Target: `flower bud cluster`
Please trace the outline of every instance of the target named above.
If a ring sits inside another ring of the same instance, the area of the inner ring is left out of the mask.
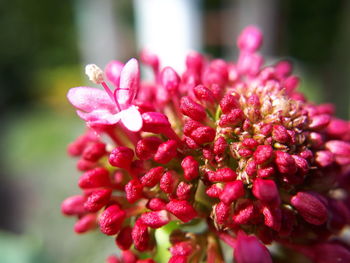
[[[229,62],[219,59],[210,61],[194,51],[186,57],[186,69],[181,75],[169,67],[162,68],[157,56],[145,50],[141,57],[144,63],[152,67],[155,77],[154,83],[141,83],[136,61],[124,65],[116,61],[109,63],[104,74],[115,87],[115,101],[107,102],[108,97],[94,98],[94,105],[88,106],[90,95],[81,98],[78,106],[94,110],[89,113],[88,131],[69,146],[68,153],[78,158],[77,167],[83,173],[77,182],[83,194],[67,198],[62,204],[62,211],[65,215],[78,217],[74,229],[78,233],[84,233],[97,227],[104,234],[114,236],[116,244],[123,252],[121,257],[110,256],[107,262],[155,262],[152,258],[157,249],[156,232],[173,221],[179,222],[177,228],[170,235],[170,262],[223,262],[219,239],[234,247],[234,258],[237,263],[256,262],[273,262],[266,246],[274,241],[303,253],[316,262],[323,262],[316,252],[325,246],[330,255],[339,249],[341,260],[350,261],[350,252],[344,247],[331,243],[330,239],[348,225],[350,220],[349,192],[350,186],[350,123],[335,117],[333,106],[328,104],[316,105],[308,101],[297,89],[300,80],[292,73],[292,64],[284,60],[274,65],[264,66],[262,57],[258,51],[262,43],[262,33],[253,26],[246,28],[238,38],[237,44],[240,52],[237,62]],[[113,121],[116,115],[109,116],[107,121],[95,121],[106,117],[96,113],[99,108],[112,115],[120,110],[121,122]],[[183,225],[195,225],[205,222],[206,228],[198,233],[183,230]],[[132,97],[121,95],[126,89],[120,87],[133,88]],[[149,259],[139,259],[141,251],[149,253]],[[104,142],[101,135],[108,135],[113,143]],[[141,129],[132,124],[134,115],[140,125]]]

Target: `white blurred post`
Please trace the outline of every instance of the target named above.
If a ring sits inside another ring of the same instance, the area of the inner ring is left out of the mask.
[[[118,38],[120,35],[118,28],[118,23],[116,23],[115,15],[113,5],[113,0],[76,0],[75,11],[79,41],[79,46],[83,63],[93,63],[103,67],[111,60],[118,58],[119,43]]]
[[[134,0],[134,4],[136,28],[137,44],[139,50],[145,48],[160,56],[162,66],[171,66],[181,72],[184,68],[184,59],[189,50],[196,50],[200,51],[201,47],[201,38],[202,34],[201,29],[200,1],[196,0]]]

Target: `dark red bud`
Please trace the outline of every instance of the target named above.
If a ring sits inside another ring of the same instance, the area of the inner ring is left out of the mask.
[[[173,171],[168,171],[162,175],[160,182],[160,187],[163,192],[170,194],[174,192],[176,188],[178,182],[178,178],[176,173]]]
[[[121,229],[115,240],[117,246],[122,250],[127,250],[131,247],[132,243],[132,237],[131,235],[132,229],[130,226],[126,226]]]
[[[230,94],[228,94],[224,96],[220,102],[220,106],[223,113],[226,114],[230,113],[233,109],[239,108],[240,106],[238,99],[238,98]]]
[[[149,137],[139,140],[137,143],[135,151],[138,158],[142,160],[147,160],[152,158],[156,152],[159,146],[163,141],[160,138],[152,136],[153,137]]]
[[[248,199],[246,201],[239,204],[236,206],[234,214],[232,218],[235,223],[238,224],[247,224],[254,216],[254,206],[252,201]]]
[[[158,112],[147,112],[142,114],[143,124],[142,131],[148,132],[155,133],[155,134],[162,133],[164,129],[167,129],[171,127],[171,125],[166,115],[163,114]]]
[[[214,184],[212,185],[208,188],[207,187],[206,194],[210,197],[215,198],[219,198],[219,197],[222,192],[222,188],[221,188],[218,186]]]
[[[121,210],[119,206],[117,204],[113,204],[105,209],[102,213],[99,218],[99,224],[101,232],[107,235],[114,235],[118,233],[126,216],[126,215],[125,211]]]
[[[235,262],[240,263],[251,263],[255,262],[264,263],[272,263],[272,260],[267,248],[259,241],[257,237],[250,235],[252,236],[247,236],[243,231],[239,231],[238,234],[236,241],[236,247],[234,251],[234,256]]]
[[[96,219],[96,214],[86,214],[77,221],[74,226],[74,231],[79,234],[81,234],[93,229],[97,226]]]
[[[248,176],[254,176],[256,174],[257,170],[257,164],[255,160],[252,160],[248,161],[246,166],[245,168],[245,172],[246,172]]]
[[[206,114],[205,110],[202,105],[198,104],[188,97],[182,97],[181,99],[180,108],[181,112],[185,115],[197,121],[202,121],[206,118]]]
[[[215,129],[212,128],[207,126],[203,126],[199,127],[191,132],[190,137],[199,145],[211,142],[214,140],[216,132]]]
[[[222,169],[218,169],[216,172],[210,173],[208,173],[208,177],[209,181],[214,182],[229,182],[233,181],[237,178],[237,174],[232,169],[228,168],[220,168]]]
[[[77,169],[80,171],[87,171],[92,169],[96,167],[97,165],[97,163],[95,162],[88,161],[82,158],[83,159],[78,160],[77,165]]]
[[[234,109],[229,112],[229,113],[221,115],[220,119],[219,124],[221,127],[226,127],[235,126],[243,121],[244,117],[244,114],[242,110],[240,109]]]
[[[65,215],[71,216],[72,215],[80,215],[86,213],[86,211],[84,207],[84,203],[86,199],[84,196],[79,195],[75,195],[67,198],[62,202],[61,207],[61,212]]]
[[[298,192],[296,195],[291,198],[291,203],[296,209],[306,222],[316,225],[321,225],[325,223],[327,221],[328,217],[328,212],[326,207],[325,206],[318,198],[311,194],[306,192]]]
[[[297,170],[297,166],[295,161],[293,157],[289,154],[285,152],[279,151],[275,151],[275,162],[277,165],[278,171],[283,174],[295,174]]]
[[[197,85],[193,90],[196,97],[199,101],[203,103],[214,104],[215,102],[215,97],[212,91],[207,88],[206,87],[202,85]]]
[[[275,170],[273,166],[269,166],[262,168],[258,169],[257,176],[261,178],[265,178],[273,176],[275,174]]]
[[[216,222],[219,224],[224,224],[228,218],[230,213],[231,206],[223,202],[219,202],[215,207],[215,214]]]
[[[229,205],[230,204],[234,201],[244,196],[245,192],[244,185],[242,181],[240,180],[235,180],[237,181],[230,182],[225,185],[223,190],[219,197],[221,201]]]
[[[184,176],[186,180],[192,180],[198,177],[199,173],[199,165],[197,161],[191,156],[187,156],[182,160],[181,165],[184,171]]]
[[[264,221],[265,225],[269,227],[278,232],[279,230],[280,232],[282,218],[282,214],[280,208],[276,208],[272,207],[264,206],[262,211],[264,216]]]
[[[111,196],[112,190],[110,189],[101,189],[103,190],[98,190],[91,193],[84,204],[85,209],[90,212],[96,212],[106,205],[109,201]]]
[[[138,219],[135,224],[132,230],[132,238],[136,249],[142,252],[148,250],[150,246],[149,242],[150,240],[150,236],[148,231],[148,227],[144,224],[142,220]]]
[[[133,203],[142,198],[143,194],[143,187],[139,180],[135,179],[134,179],[130,181],[125,185],[125,191],[127,200],[131,203]]]
[[[82,154],[82,156],[85,160],[89,161],[94,162],[98,161],[106,152],[105,147],[107,146],[103,143],[99,142],[94,142],[96,143],[89,144],[84,150]]]
[[[158,198],[152,198],[152,200],[151,198],[147,204],[147,208],[151,210],[156,211],[162,210],[166,208],[166,201],[164,199]]]
[[[228,144],[225,139],[224,137],[220,136],[215,140],[214,145],[214,150],[213,148],[214,153],[218,155],[219,154],[223,154],[226,150],[228,146]]]
[[[184,200],[171,200],[166,206],[166,208],[169,212],[173,214],[182,221],[186,223],[197,217],[197,213],[196,211],[188,201]]]
[[[331,116],[328,114],[322,114],[314,116],[313,116],[309,119],[311,119],[310,125],[309,123],[309,128],[314,130],[318,130],[323,129],[327,127],[331,120]]]
[[[242,145],[248,148],[253,149],[257,147],[259,143],[254,139],[252,138],[246,138],[242,141]]]
[[[79,180],[78,184],[80,188],[85,189],[93,188],[106,187],[110,186],[111,184],[109,176],[109,172],[106,168],[99,167],[92,170],[90,170],[84,173],[79,179]]]
[[[279,194],[278,189],[275,182],[272,180],[268,180],[257,178],[254,182],[252,191],[254,196],[261,201],[271,206],[277,206],[281,203]]]
[[[254,159],[257,164],[263,164],[267,162],[272,158],[273,154],[273,149],[271,145],[259,145],[255,151],[254,154]]]
[[[329,151],[319,151],[315,153],[317,154],[316,155],[315,160],[317,164],[321,167],[325,167],[331,165],[334,161],[334,155]]]
[[[184,182],[180,182],[176,190],[176,194],[179,200],[188,200],[190,198],[192,185],[188,184]]]
[[[193,131],[198,128],[204,125],[201,124],[201,123],[191,119],[187,119],[184,125],[184,129],[183,130],[185,135],[190,136],[192,132]]]
[[[145,213],[142,214],[140,218],[145,225],[152,228],[159,228],[165,225],[170,221],[168,213],[166,210],[162,210],[158,211],[154,211]]]
[[[143,186],[148,187],[152,187],[156,185],[160,180],[164,172],[164,168],[160,166],[151,169],[143,176],[142,176],[140,180]]]
[[[109,157],[109,163],[113,166],[121,168],[125,168],[125,169],[129,168],[134,156],[134,154],[133,150],[127,147],[122,146],[118,146],[112,151]]]
[[[274,140],[283,144],[288,143],[290,141],[290,137],[288,133],[286,128],[284,126],[280,125],[275,125],[273,126],[272,137]]]
[[[168,140],[168,141],[161,144],[160,144],[154,157],[154,160],[159,163],[164,164],[168,163],[171,160],[177,155],[177,142],[174,140]]]

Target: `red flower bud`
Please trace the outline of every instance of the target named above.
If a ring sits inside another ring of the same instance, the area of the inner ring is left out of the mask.
[[[251,156],[252,154],[253,156],[253,151],[249,149],[243,148],[242,148],[238,150],[238,154],[243,158],[247,158]]]
[[[243,182],[240,180],[235,180],[237,181],[230,182],[225,185],[223,190],[219,197],[221,201],[229,205],[230,204],[234,201],[241,197],[243,197],[245,193],[244,186]]]
[[[267,162],[272,158],[273,154],[273,149],[271,145],[259,145],[255,151],[254,154],[254,159],[257,164],[262,164]]]
[[[191,99],[189,97],[185,96],[186,97],[182,97],[181,100],[180,109],[183,114],[189,117],[194,120],[199,121],[203,121],[206,117],[206,113],[204,107],[199,104],[195,102]]]
[[[173,256],[169,259],[168,263],[187,263],[187,257],[185,256]]]
[[[348,142],[336,140],[331,140],[333,141],[328,141],[325,146],[326,148],[327,149],[335,155],[335,158],[336,162],[342,165],[345,165],[350,164],[350,143]]]
[[[325,223],[327,221],[328,217],[328,212],[326,207],[325,206],[318,198],[311,194],[306,192],[298,192],[296,195],[291,198],[291,203],[296,209],[306,222],[316,225],[321,225]]]
[[[128,168],[129,168],[134,156],[134,154],[133,150],[127,147],[122,146],[118,146],[113,150],[109,156],[109,163],[113,166],[127,169]]]
[[[214,140],[216,132],[213,128],[206,126],[201,126],[191,132],[190,137],[199,145],[211,142]]]
[[[148,227],[144,224],[142,220],[138,219],[140,220],[137,220],[132,230],[132,238],[136,249],[142,252],[148,250],[150,247],[149,240],[150,242],[150,236],[148,231]]]
[[[191,156],[187,156],[182,160],[181,165],[184,171],[184,175],[185,179],[190,181],[191,180],[195,179],[199,174],[199,165],[197,161]]]
[[[224,127],[228,127],[235,126],[240,123],[244,120],[244,114],[242,110],[240,109],[234,109],[229,112],[229,113],[221,115],[219,123],[219,126]]]
[[[122,258],[123,262],[121,263],[136,263],[136,262],[138,258],[133,252],[129,250],[124,250],[126,251],[122,251]]]
[[[275,151],[275,157],[276,155],[275,162],[276,164],[279,172],[283,174],[295,174],[297,170],[297,166],[295,161],[293,157],[289,154],[285,152],[279,151]]]
[[[254,52],[258,49],[259,49],[262,43],[263,37],[261,31],[257,28],[253,26],[249,26],[244,29],[239,36],[237,41],[237,45],[240,50],[248,52]]]
[[[77,221],[74,226],[74,231],[79,234],[81,234],[93,229],[97,226],[96,219],[96,214],[86,214]]]
[[[204,61],[204,60],[203,56],[199,53],[194,51],[191,51],[186,57],[186,65],[187,69],[197,73],[200,73],[202,69]]]
[[[160,166],[159,166],[149,170],[140,180],[143,186],[148,187],[152,187],[156,185],[160,180],[164,172],[164,168]]]
[[[235,209],[234,214],[232,218],[235,223],[238,224],[247,224],[254,216],[254,206],[252,201],[248,199],[247,199],[243,202],[238,204]]]
[[[153,198],[149,200],[147,204],[147,208],[151,210],[156,211],[162,210],[166,208],[166,201],[164,199],[158,198]]]
[[[84,207],[84,203],[86,199],[84,196],[79,195],[75,195],[67,198],[62,202],[61,207],[61,212],[64,214],[69,216],[74,215],[80,215],[86,213],[86,211]]]
[[[193,246],[190,242],[186,241],[181,241],[183,242],[178,242],[176,243],[169,249],[172,256],[186,256],[186,257],[190,255],[193,251]]]
[[[183,130],[185,135],[190,136],[193,131],[198,128],[204,126],[201,123],[191,119],[187,119],[184,125],[184,129]]]
[[[126,216],[126,215],[125,211],[121,210],[119,206],[117,204],[113,204],[105,209],[102,213],[99,218],[99,224],[101,232],[107,235],[114,235],[118,233]]]
[[[169,212],[173,214],[182,221],[186,223],[197,217],[197,213],[196,211],[188,201],[184,200],[171,200],[166,206],[166,208]]]
[[[269,227],[278,232],[279,231],[281,227],[282,215],[280,208],[274,208],[266,206],[264,206],[262,211],[264,216],[264,221],[265,225]]]
[[[208,188],[207,187],[206,194],[210,197],[215,198],[219,198],[220,195],[223,189],[218,186],[214,184],[212,185]]]
[[[97,163],[95,162],[88,161],[84,159],[80,159],[79,161],[78,159],[77,165],[77,169],[81,171],[87,171],[92,169],[96,167],[97,165]]]
[[[254,139],[252,138],[246,138],[242,141],[242,145],[248,148],[253,149],[258,146],[259,143]]]
[[[160,187],[163,192],[170,194],[174,192],[178,182],[178,178],[176,173],[173,171],[166,171],[168,172],[164,173],[160,181]]]
[[[111,196],[112,190],[110,189],[104,189],[95,191],[90,195],[89,195],[85,203],[84,204],[85,209],[90,212],[96,212],[106,205],[109,201]]]
[[[94,188],[105,187],[109,187],[111,184],[109,176],[109,172],[107,169],[100,167],[87,171],[79,178],[79,180],[78,184],[80,188],[85,189]]]
[[[254,176],[256,174],[257,170],[257,164],[255,160],[252,160],[248,161],[246,166],[245,168],[245,172],[246,172],[248,176]]]
[[[170,67],[166,67],[162,70],[161,75],[161,81],[162,85],[165,89],[171,93],[178,91],[179,86],[180,82],[180,78],[176,72],[175,71],[175,70]]]
[[[232,110],[240,107],[240,105],[238,101],[238,98],[233,96],[234,95],[228,94],[221,99],[220,103],[220,107],[223,113],[226,114],[231,112]]]
[[[279,194],[278,189],[275,182],[272,180],[267,180],[258,178],[254,181],[253,185],[252,192],[255,197],[264,203],[275,207],[279,205],[280,203],[280,198]]]
[[[192,185],[188,184],[184,182],[180,182],[177,187],[176,192],[176,194],[179,200],[188,200],[190,198]]]
[[[166,210],[162,210],[158,211],[154,211],[145,213],[142,214],[140,218],[145,225],[152,228],[159,228],[165,225],[170,221],[168,213]]]
[[[163,143],[159,146],[155,155],[154,158],[155,161],[162,164],[166,164],[167,163],[177,155],[177,142],[174,140],[168,140],[168,141]]]
[[[260,129],[261,134],[266,135],[264,136],[268,136],[272,133],[273,127],[271,124],[264,124]]]
[[[247,236],[243,231],[239,231],[238,234],[236,242],[236,246],[234,252],[234,256],[235,262],[240,263],[253,263],[257,262],[262,263],[272,263],[272,260],[270,255],[266,247],[254,236]]]
[[[121,229],[115,240],[117,246],[122,250],[127,250],[131,247],[132,243],[132,237],[131,235],[132,229],[130,226],[126,226]]]
[[[272,134],[272,138],[276,141],[284,144],[288,143],[290,141],[290,137],[288,131],[287,133],[287,129],[284,126],[280,125],[274,125],[273,128]]]
[[[233,181],[237,178],[237,174],[232,169],[228,168],[222,168],[220,169],[219,169],[215,172],[211,172],[207,173],[209,181],[214,182],[229,182]]]
[[[215,207],[215,214],[216,222],[219,224],[225,224],[227,219],[228,219],[230,212],[231,206],[223,202],[219,202]]]
[[[207,88],[206,87],[202,85],[195,86],[193,90],[196,97],[199,101],[203,103],[214,104],[215,102],[215,97],[212,91]]]
[[[226,150],[228,146],[228,144],[225,139],[224,137],[220,136],[219,136],[214,143],[214,150],[213,148],[214,153],[218,155],[219,154],[223,154]]]
[[[162,141],[160,138],[152,136],[153,137],[148,137],[140,140],[137,142],[136,149],[135,148],[136,155],[139,159],[143,160],[147,160],[152,158],[156,152],[159,146],[162,142]]]
[[[308,174],[307,173],[309,170],[309,165],[307,161],[303,158],[296,155],[292,155],[292,156],[299,171],[302,175]]]
[[[273,176],[275,174],[275,170],[273,166],[269,166],[262,168],[258,169],[257,176],[260,178],[265,178]]]
[[[163,130],[171,127],[171,125],[166,115],[163,114],[158,112],[147,112],[142,114],[143,124],[142,131],[156,133],[154,134],[162,133]]]
[[[134,179],[130,181],[125,185],[125,191],[127,200],[131,203],[133,203],[142,198],[143,194],[143,187],[139,180],[135,179]]]
[[[94,142],[96,143],[89,144],[84,150],[82,154],[82,156],[85,160],[89,161],[94,162],[98,161],[106,152],[105,147],[106,146],[104,143],[98,142]]]
[[[327,127],[331,120],[331,116],[328,114],[322,114],[314,116],[313,116],[309,119],[311,119],[311,123],[309,124],[309,128],[314,130],[318,130],[323,129]]]
[[[325,167],[331,165],[333,163],[334,159],[334,155],[329,151],[319,151],[315,153],[317,154],[316,155],[315,160],[317,164],[321,167]]]

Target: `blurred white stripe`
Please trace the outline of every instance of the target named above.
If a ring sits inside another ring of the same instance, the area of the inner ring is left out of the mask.
[[[197,0],[134,0],[137,40],[139,50],[146,48],[160,56],[162,66],[172,66],[177,70],[182,71],[184,67],[184,59],[189,50],[201,50],[201,21],[199,3],[201,2]]]

